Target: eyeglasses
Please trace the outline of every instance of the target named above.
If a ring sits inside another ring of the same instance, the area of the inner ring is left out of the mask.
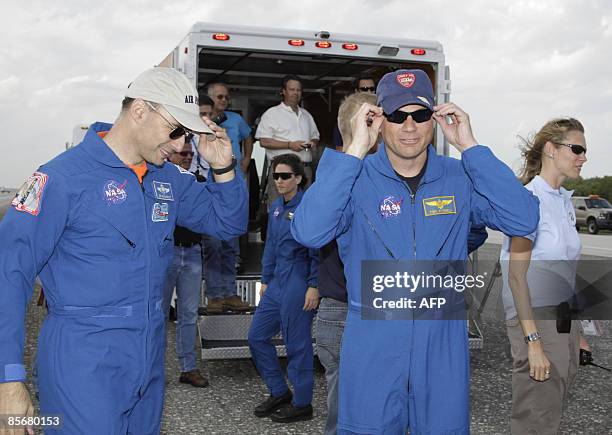
[[[176,126],[172,123],[160,112],[152,104],[147,101],[144,102],[156,113],[169,125],[172,130],[169,134],[169,139],[174,140],[179,139],[180,137],[188,134],[188,130],[183,127],[182,125]],[[186,137],[186,141],[190,140],[194,136],[190,133],[191,137]]]
[[[558,145],[568,146],[575,155],[580,155],[584,152],[586,156],[586,149],[584,146],[577,144],[555,143]]]
[[[376,91],[376,87],[372,86],[373,87],[364,86],[363,87],[359,87],[358,89],[363,92],[374,92]]]
[[[294,176],[294,174],[292,173],[280,172],[276,172],[272,174],[274,180],[278,180],[279,178],[283,180],[288,180]]]
[[[181,151],[176,153],[184,157],[189,156],[193,156],[194,154],[194,152],[192,151]]]
[[[219,100],[223,100],[224,99],[229,101],[229,95],[226,95],[220,94],[215,97]]]
[[[399,110],[394,111],[390,114],[385,113],[384,115],[389,122],[393,123],[400,124],[404,123],[409,116],[413,119],[415,123],[422,123],[427,121],[431,119],[433,111],[427,108],[424,108],[419,110],[411,112],[406,112]]]

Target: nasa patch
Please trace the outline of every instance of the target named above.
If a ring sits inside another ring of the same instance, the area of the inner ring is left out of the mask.
[[[170,201],[174,201],[171,183],[167,183],[163,182],[153,181],[153,185],[155,197],[160,200]]]
[[[274,217],[278,217],[281,211],[279,207],[277,207],[274,211],[273,213]]]
[[[168,221],[169,211],[169,207],[167,203],[155,203],[153,207],[152,214],[152,222],[163,222]]]
[[[114,180],[110,180],[105,183],[103,190],[103,196],[109,206],[123,203],[127,198],[127,193],[125,189],[127,184],[127,180],[120,184],[120,183]]]
[[[34,172],[21,187],[11,203],[12,206],[18,211],[25,212],[30,214],[36,216],[40,213],[43,193],[48,179],[48,175],[41,172]]]
[[[383,218],[390,218],[398,216],[401,212],[401,207],[403,200],[394,195],[387,195],[379,204],[379,212]]]
[[[408,88],[412,87],[415,82],[416,77],[414,73],[402,73],[404,74],[399,74],[395,77],[400,85],[406,88]]]

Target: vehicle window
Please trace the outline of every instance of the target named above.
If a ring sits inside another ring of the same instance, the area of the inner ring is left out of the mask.
[[[612,205],[605,199],[602,198],[598,199],[589,199],[585,200],[587,207],[590,208],[598,209],[603,208],[612,208]]]

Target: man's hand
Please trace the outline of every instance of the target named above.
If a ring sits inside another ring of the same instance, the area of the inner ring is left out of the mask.
[[[317,308],[319,301],[319,294],[318,289],[313,287],[309,287],[306,293],[305,298],[305,302],[303,308],[304,311],[310,311]]]
[[[289,141],[289,149],[290,149],[297,152],[299,152],[304,150],[307,149],[302,146],[307,142],[303,141]]]
[[[382,108],[365,103],[363,103],[359,110],[355,114],[350,121],[352,134],[352,140],[350,144],[344,147],[345,154],[352,155],[360,159],[364,158],[368,152],[376,143],[383,120],[383,112]]]
[[[263,298],[265,292],[267,288],[267,284],[262,283],[260,288],[259,293],[260,299]]]
[[[477,142],[474,137],[472,131],[468,114],[453,103],[444,103],[434,107],[434,112],[433,117],[442,130],[445,137],[460,153],[477,144]],[[447,115],[453,121],[450,125],[446,119]]]
[[[231,142],[225,130],[206,117],[202,117],[202,120],[213,130],[214,135],[201,134],[198,146],[198,150],[203,159],[207,161],[213,169],[225,168],[231,164],[233,155]]]
[[[6,383],[0,383],[0,416],[6,417],[8,415],[31,417],[34,415],[34,408],[30,399],[29,394],[23,382],[8,382]],[[0,430],[0,435],[15,435],[24,434],[23,430],[19,429],[10,430]],[[26,433],[30,435],[34,435],[33,427],[26,427]]]

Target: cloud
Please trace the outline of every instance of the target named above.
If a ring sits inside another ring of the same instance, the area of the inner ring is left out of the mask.
[[[376,2],[372,0],[331,2],[319,0],[297,3],[281,3],[270,0],[251,2],[228,1],[215,3],[192,0],[177,2],[112,0],[104,2],[65,0],[56,4],[35,0],[27,3],[5,2],[0,22],[4,37],[0,52],[0,128],[8,133],[0,144],[0,151],[5,158],[0,160],[0,184],[16,186],[37,166],[62,151],[75,124],[97,120],[112,121],[116,115],[125,87],[141,71],[158,63],[179,43],[196,21],[280,28],[319,30],[384,38],[420,39],[441,41],[451,71],[452,99],[470,113],[477,139],[488,144],[508,164],[516,163],[519,155],[517,135],[524,136],[536,130],[550,118],[561,115],[577,116],[585,125],[590,158],[582,173],[587,176],[611,174],[608,160],[609,134],[607,127],[612,115],[612,88],[608,85],[612,72],[612,4],[607,0],[580,1],[554,0],[499,2],[476,0],[455,3],[440,0],[409,2],[402,0]],[[14,153],[19,149],[28,149],[27,153]]]

